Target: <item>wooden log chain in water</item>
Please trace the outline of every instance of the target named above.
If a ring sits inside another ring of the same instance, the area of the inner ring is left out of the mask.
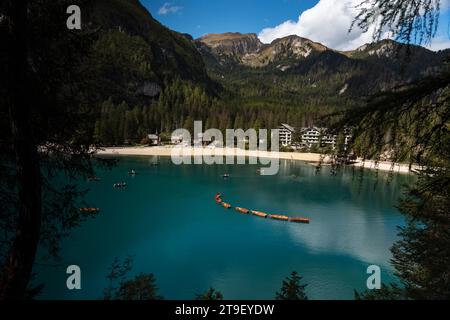
[[[262,212],[254,210],[250,210],[245,208],[239,207],[234,207],[235,211],[242,214],[251,214],[256,217],[274,219],[272,220],[287,221],[297,223],[303,223],[307,224],[311,223],[309,218],[297,217],[291,217],[284,215],[279,215],[269,214]],[[215,197],[215,199],[216,203],[220,205],[226,209],[231,209],[232,205],[222,200],[222,195],[218,192]]]

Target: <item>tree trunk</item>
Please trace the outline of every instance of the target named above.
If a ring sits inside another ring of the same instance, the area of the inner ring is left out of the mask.
[[[29,96],[27,69],[27,0],[13,0],[11,6],[11,42],[9,46],[9,85],[9,106],[11,129],[16,162],[19,207],[15,238],[8,256],[6,257],[0,280],[0,300],[9,299],[23,299],[32,271],[39,240],[42,207],[41,200],[41,177],[37,147],[33,140],[31,125],[31,102]]]

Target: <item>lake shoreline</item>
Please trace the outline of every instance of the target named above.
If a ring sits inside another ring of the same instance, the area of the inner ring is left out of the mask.
[[[183,149],[183,156],[205,155],[224,156],[232,155],[233,156],[254,157],[274,159],[300,161],[307,162],[312,164],[321,162],[321,154],[312,153],[280,152],[254,151],[244,150],[236,148],[217,148],[213,149],[188,147]],[[101,149],[96,152],[97,155],[120,156],[152,156],[171,157],[174,147],[169,146],[167,147],[110,147]],[[418,170],[419,166],[411,166],[408,164],[395,163],[388,161],[384,161],[376,162],[372,160],[366,160],[358,159],[355,163],[350,165],[358,168],[362,167],[366,169],[385,171],[392,171],[396,173],[407,174],[411,174]]]

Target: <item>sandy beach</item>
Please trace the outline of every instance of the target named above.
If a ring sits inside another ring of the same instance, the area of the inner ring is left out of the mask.
[[[216,149],[187,147],[182,149],[184,156],[202,155],[225,156],[233,155],[234,156],[257,157],[264,158],[300,161],[315,163],[319,162],[321,158],[321,154],[311,153],[273,152],[251,151],[234,148],[214,148]],[[117,147],[107,148],[97,151],[97,155],[138,156],[156,156],[171,157],[174,147],[170,146],[161,146],[157,147]],[[353,166],[358,167],[363,167],[369,169],[377,169],[383,171],[388,171],[393,170],[393,172],[407,174],[412,173],[408,164],[401,164],[384,161],[376,163],[377,162],[369,160],[363,161],[359,158]],[[414,171],[418,169],[417,165],[410,168]]]

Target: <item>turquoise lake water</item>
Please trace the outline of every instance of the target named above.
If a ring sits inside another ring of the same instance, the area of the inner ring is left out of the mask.
[[[347,168],[335,176],[330,176],[330,168],[324,167],[317,176],[311,164],[282,160],[279,174],[275,176],[261,176],[256,172],[258,165],[203,165],[177,166],[171,163],[170,158],[121,157],[118,165],[111,170],[99,169],[96,174],[103,180],[84,184],[91,190],[85,198],[92,206],[101,208],[101,213],[78,228],[62,243],[61,260],[57,266],[37,266],[37,280],[46,284],[41,299],[98,299],[107,285],[106,275],[114,257],[124,258],[128,255],[135,256],[131,276],[142,272],[155,274],[161,294],[167,299],[191,299],[211,286],[222,292],[226,299],[273,299],[284,278],[294,270],[303,275],[310,299],[353,299],[353,289],[361,290],[366,287],[367,267],[374,264],[382,267],[382,281],[395,281],[389,261],[391,257],[389,249],[397,237],[397,226],[404,224],[403,218],[395,208],[404,184],[411,180],[410,176],[396,175],[389,181],[387,173],[380,173],[377,178],[374,171],[365,170],[363,180],[359,179],[359,170]],[[223,199],[233,205],[266,212],[311,218],[311,223],[306,225],[270,220],[239,214],[232,210],[226,210],[216,204],[213,198],[217,192],[222,193]],[[66,267],[73,264],[80,265],[82,272],[82,290],[69,292],[66,288]],[[126,180],[128,188],[119,190],[113,189],[112,184]],[[134,177],[127,176],[131,168],[140,173]],[[230,173],[232,178],[225,180],[220,176],[224,173]],[[152,165],[157,160],[160,166]]]

